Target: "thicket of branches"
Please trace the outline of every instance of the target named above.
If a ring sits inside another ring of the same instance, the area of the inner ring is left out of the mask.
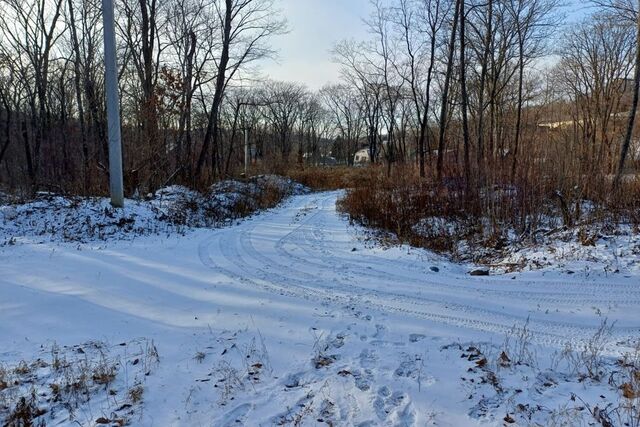
[[[342,71],[342,79],[315,92],[298,83],[259,80],[259,61],[274,54],[269,40],[287,30],[275,0],[116,0],[116,14],[126,193],[146,192],[174,182],[198,187],[243,172],[245,131],[249,135],[251,167],[262,170],[283,170],[297,164],[352,163],[356,150],[367,146],[372,163],[383,165],[388,177],[417,175],[418,187],[438,188],[479,203],[482,211],[493,201],[481,197],[487,188],[512,186],[529,210],[538,202],[527,194],[549,197],[549,190],[566,198],[604,198],[615,183],[629,186],[628,172],[636,171],[639,153],[629,112],[635,112],[638,30],[637,5],[630,0],[602,0],[582,22],[565,29],[557,0],[372,0],[372,14],[365,19],[370,38],[337,42],[333,54]],[[108,159],[103,79],[102,21],[100,0],[0,0],[0,181],[5,188],[26,191],[48,190],[99,195],[107,190]]]
[[[570,26],[563,26],[560,4],[554,0],[489,0],[481,2],[462,0],[373,0],[374,13],[366,21],[371,36],[369,40],[343,42],[334,49],[346,83],[359,94],[371,156],[385,166],[385,174],[377,173],[356,184],[341,205],[356,220],[390,230],[408,240],[423,244],[427,241],[455,243],[449,227],[442,227],[441,219],[455,219],[460,225],[454,235],[498,242],[512,230],[529,237],[541,228],[558,225],[570,226],[582,221],[605,220],[640,222],[640,182],[636,173],[640,159],[640,146],[633,124],[638,101],[638,74],[640,66],[638,3],[630,1],[616,0],[593,3],[592,13]],[[416,233],[416,224],[423,224],[421,233]]]
[[[603,5],[581,22],[564,30],[558,3],[554,0],[490,0],[485,2],[436,0],[397,0],[390,2],[374,0],[374,14],[366,22],[371,34],[371,40],[343,42],[336,47],[336,57],[343,66],[344,81],[359,92],[372,154],[379,153],[387,164],[417,162],[422,177],[430,170],[441,178],[448,166],[457,168],[467,181],[480,184],[498,169],[512,178],[527,171],[531,162],[549,163],[555,160],[572,162],[561,169],[573,173],[617,173],[629,115],[632,109],[633,75],[637,42],[636,6],[630,2],[628,10],[617,4]]]

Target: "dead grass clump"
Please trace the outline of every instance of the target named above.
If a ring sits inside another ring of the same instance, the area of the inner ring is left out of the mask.
[[[198,363],[202,363],[206,357],[206,353],[202,352],[203,351],[199,351],[195,353],[194,360],[198,362]]]
[[[353,222],[395,233],[404,242],[442,252],[458,255],[462,252],[473,261],[489,262],[493,256],[500,254],[510,242],[535,242],[541,234],[577,226],[579,242],[588,246],[596,245],[600,230],[611,229],[622,223],[637,228],[640,224],[640,180],[625,180],[617,192],[611,192],[611,183],[602,177],[585,178],[581,175],[565,176],[561,171],[532,169],[513,176],[498,170],[483,179],[482,184],[476,179],[469,183],[457,172],[452,170],[439,181],[433,175],[421,179],[413,166],[397,166],[389,175],[384,168],[368,167],[365,173],[357,178],[337,207],[348,215]]]
[[[230,401],[235,399],[235,394],[239,391],[244,389],[244,383],[241,378],[240,372],[228,362],[223,360],[219,362],[219,363],[215,370],[217,380],[213,387],[218,389],[220,394],[218,403],[222,406],[227,405]]]
[[[128,390],[128,397],[132,404],[136,404],[142,401],[143,396],[144,392],[144,387],[140,384],[138,384]]]
[[[567,343],[562,351],[553,355],[552,360],[552,369],[557,370],[560,364],[564,362],[570,374],[578,376],[581,380],[590,379],[594,381],[602,381],[606,373],[606,363],[605,350],[608,344],[610,344],[612,333],[615,323],[609,323],[607,319],[604,319],[592,337],[582,343],[576,349],[572,344]]]
[[[214,386],[219,394],[218,404],[224,406],[235,399],[238,394],[249,388],[256,391],[256,385],[262,381],[265,375],[271,375],[273,372],[266,344],[261,333],[258,329],[257,334],[248,341],[241,343],[235,341],[238,337],[235,333],[231,339],[231,345],[224,350],[222,354],[225,358],[217,363],[212,373],[215,380]]]
[[[259,186],[258,196],[256,200],[259,209],[266,209],[274,207],[280,203],[287,195],[287,189],[279,187],[273,183],[266,182],[260,185]],[[251,211],[245,213],[250,214],[253,212]]]
[[[537,368],[537,361],[538,359],[532,344],[533,338],[533,334],[529,327],[530,318],[528,318],[522,327],[514,325],[506,335],[502,351],[497,361],[498,366],[503,367],[509,367],[512,363],[516,365],[525,365],[533,368]]]
[[[388,178],[382,168],[368,168],[368,174],[357,181],[354,186],[338,204],[338,208],[349,215],[352,221],[368,226],[389,231],[397,235],[400,240],[416,246],[427,247],[438,252],[455,252],[460,239],[475,234],[479,225],[470,220],[475,217],[474,211],[459,200],[457,194],[462,190],[458,181],[453,180],[441,189],[434,188],[429,182],[420,180],[412,171],[397,170]]]
[[[82,345],[60,347],[54,343],[50,349],[42,348],[42,354],[51,354],[51,364],[38,357],[32,362],[24,361],[8,367],[0,367],[0,380],[4,386],[0,390],[0,425],[7,427],[39,426],[48,423],[57,425],[62,424],[94,425],[91,407],[94,401],[108,405],[112,420],[107,422],[112,425],[121,425],[118,420],[126,420],[122,412],[127,411],[127,416],[140,408],[144,389],[143,384],[152,367],[159,359],[155,346],[148,340],[137,340],[130,343],[125,343],[115,346],[109,346],[100,342],[89,342]],[[130,377],[134,386],[128,389]],[[130,367],[123,369],[126,360]],[[139,352],[134,345],[140,345]],[[117,397],[122,395],[124,402]]]
[[[33,388],[28,396],[21,396],[15,406],[8,415],[5,426],[10,427],[38,427],[47,425],[43,419],[37,419],[46,413],[47,411],[38,407],[38,401],[35,390]]]
[[[621,394],[621,400],[617,411],[622,425],[633,427],[640,427],[640,344],[638,344],[633,352],[624,356],[618,363],[622,371],[621,383],[618,387]]]
[[[95,384],[102,385],[106,387],[114,381],[116,377],[118,370],[118,365],[115,363],[109,363],[103,355],[101,359],[97,365],[93,370],[92,379]]]
[[[351,167],[342,166],[338,167],[308,167],[292,168],[284,170],[284,175],[289,177],[293,180],[302,184],[314,190],[318,190],[322,191],[349,188],[356,186],[358,181],[366,177],[370,172],[372,168],[368,167],[357,168]]]

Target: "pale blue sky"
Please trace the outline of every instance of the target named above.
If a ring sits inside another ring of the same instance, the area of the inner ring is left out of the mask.
[[[279,62],[267,61],[263,67],[263,72],[274,79],[301,82],[313,89],[318,89],[328,82],[339,80],[338,67],[332,63],[330,50],[337,41],[347,38],[363,39],[368,35],[361,19],[369,14],[369,0],[280,0],[280,6],[289,23],[290,32],[273,40],[273,46],[279,50]]]
[[[347,38],[364,39],[368,37],[367,31],[361,20],[370,14],[371,8],[369,0],[279,0],[281,10],[289,22],[290,32],[272,40],[272,44],[279,52],[279,58],[277,62],[269,60],[262,65],[262,72],[267,76],[274,79],[304,83],[312,89],[318,89],[328,82],[339,80],[339,73],[337,65],[332,63],[330,50],[337,41]],[[592,10],[589,0],[567,0],[564,6],[558,11],[566,16],[566,24],[569,26]],[[556,33],[561,36],[562,28]]]

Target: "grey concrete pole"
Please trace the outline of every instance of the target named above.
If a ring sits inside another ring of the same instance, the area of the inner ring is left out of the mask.
[[[114,9],[113,0],[102,0],[104,35],[106,96],[109,149],[109,162],[110,184],[111,204],[115,207],[124,207],[124,201],[121,138],[120,115],[119,101],[115,39]]]

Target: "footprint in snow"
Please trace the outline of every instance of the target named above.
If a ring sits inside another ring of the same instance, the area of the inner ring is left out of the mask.
[[[247,419],[247,415],[253,408],[252,404],[246,403],[238,406],[233,409],[226,414],[225,414],[221,423],[222,426],[231,426],[244,425]]]
[[[353,377],[357,388],[362,391],[366,391],[370,390],[373,379],[373,372],[369,369],[365,369],[364,372],[357,370],[351,373]]]
[[[378,359],[377,353],[373,350],[367,349],[363,349],[360,354],[359,359],[360,357],[360,363],[363,367],[367,368],[372,368],[376,366]]]
[[[384,325],[380,324],[376,324],[375,327],[376,327],[376,331],[373,337],[378,339],[383,338],[387,330],[387,329]]]
[[[301,386],[305,384],[303,380],[304,373],[301,372],[299,373],[290,374],[284,379],[283,384],[287,389],[296,388]]]
[[[370,344],[375,347],[405,347],[407,343],[394,341],[377,340],[373,340],[369,342],[371,343]]]
[[[420,341],[426,338],[427,337],[423,334],[419,334],[415,333],[409,335],[409,341],[413,343]]]
[[[373,404],[375,412],[379,420],[389,422],[395,425],[399,425],[406,426],[415,425],[416,419],[415,411],[412,406],[409,397],[406,393],[399,391],[392,392],[387,386],[382,386],[379,390]]]

